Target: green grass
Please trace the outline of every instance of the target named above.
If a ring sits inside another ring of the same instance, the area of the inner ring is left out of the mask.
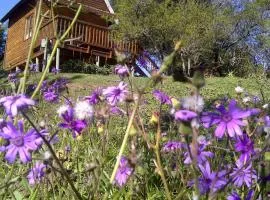
[[[234,88],[238,85],[244,88],[249,94],[261,96],[261,92],[260,90],[261,88],[267,100],[270,96],[270,80],[264,79],[262,80],[253,78],[247,79],[243,79],[235,77],[212,77],[206,79],[206,86],[202,89],[202,94],[207,100],[211,100],[215,99],[222,98],[226,95],[233,97],[236,96]],[[117,85],[119,82],[119,78],[113,75],[107,76],[98,75],[80,74],[62,74],[59,76],[68,78],[70,80],[69,89],[73,97],[77,97],[83,95],[89,95],[94,88],[101,87],[105,87],[111,85]],[[190,84],[186,83],[174,82],[171,77],[165,77],[162,84],[158,84],[157,88],[163,89],[165,91],[170,95],[176,97],[182,97],[187,95],[191,92],[191,88]],[[148,78],[136,77],[133,80],[135,86],[141,87],[147,82]],[[54,76],[49,77],[53,78]]]

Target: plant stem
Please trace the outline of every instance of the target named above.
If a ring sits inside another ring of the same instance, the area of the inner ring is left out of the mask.
[[[165,190],[166,198],[169,200],[171,200],[172,199],[170,193],[169,189],[165,176],[164,171],[162,165],[160,154],[160,145],[161,135],[160,118],[159,118],[157,134],[156,135],[156,142],[154,150],[157,160],[157,165],[159,174],[162,180]],[[160,109],[161,111],[161,108]]]
[[[39,82],[34,92],[33,93],[31,98],[33,99],[36,95],[40,89],[44,80],[45,80],[46,75],[49,70],[49,66],[50,67],[57,49],[61,43],[66,37],[76,22],[82,9],[82,5],[80,3],[80,5],[73,20],[68,28],[65,32],[61,37],[61,38],[56,40],[52,53],[46,65],[45,69]]]
[[[122,156],[126,146],[128,139],[129,133],[130,135],[130,130],[132,126],[134,118],[138,108],[139,108],[140,98],[141,100],[141,95],[140,93],[137,101],[136,101],[134,109],[129,120],[128,124],[124,137],[119,153],[117,157],[117,160],[115,165],[110,179],[110,183],[113,184],[115,178],[120,162]]]

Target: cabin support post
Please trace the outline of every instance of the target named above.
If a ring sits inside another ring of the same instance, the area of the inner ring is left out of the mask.
[[[44,55],[43,60],[42,73],[44,71],[46,66],[47,60],[47,52],[48,38],[45,39],[44,48]]]
[[[100,66],[100,56],[96,56],[96,65],[99,66]]]
[[[57,48],[56,57],[56,72],[59,73],[60,67],[60,48]]]
[[[36,72],[39,72],[39,59],[40,58],[36,57],[36,70],[35,68]]]

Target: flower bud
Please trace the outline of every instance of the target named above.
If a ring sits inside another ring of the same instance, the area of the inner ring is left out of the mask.
[[[81,134],[77,136],[77,140],[79,141],[82,141],[83,139],[83,138],[82,134]]]
[[[151,117],[150,121],[148,122],[151,124],[157,124],[158,123],[159,115],[157,112],[154,112]]]
[[[173,97],[172,99],[171,97],[171,100],[173,108],[178,109],[179,109],[181,105],[179,100]]]
[[[132,123],[129,133],[130,136],[135,136],[137,134],[137,130],[134,126]]]
[[[101,125],[97,127],[99,128],[97,130],[98,134],[103,134],[104,132],[104,127],[105,126]]]

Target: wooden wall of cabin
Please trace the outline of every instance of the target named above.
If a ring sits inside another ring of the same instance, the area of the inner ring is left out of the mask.
[[[24,63],[27,57],[28,52],[31,40],[31,37],[25,40],[25,36],[26,18],[31,15],[35,16],[35,0],[30,0],[29,3],[22,5],[21,8],[12,15],[9,20],[8,31],[6,49],[5,62],[5,66],[4,66],[6,70],[10,69],[16,65]]]

